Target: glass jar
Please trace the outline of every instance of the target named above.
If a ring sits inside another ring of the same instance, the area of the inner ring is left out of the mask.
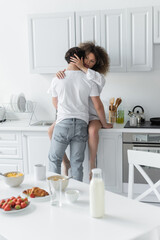
[[[119,107],[117,112],[117,116],[116,123],[120,123],[120,124],[124,123],[124,109],[121,107]]]

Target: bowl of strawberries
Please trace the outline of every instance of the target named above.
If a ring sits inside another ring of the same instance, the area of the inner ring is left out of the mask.
[[[0,200],[0,210],[4,212],[18,212],[25,209],[26,208],[30,205],[30,201],[29,203],[27,196],[26,198],[22,198],[21,196],[16,197],[12,196],[11,198],[3,199]]]

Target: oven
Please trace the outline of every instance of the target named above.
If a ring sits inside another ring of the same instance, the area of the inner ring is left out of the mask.
[[[127,151],[128,149],[140,151],[144,151],[151,152],[160,153],[160,134],[142,133],[123,133],[123,183],[128,183],[128,160]],[[142,166],[145,172],[149,175],[153,182],[155,182],[160,179],[160,169],[148,167],[145,166],[145,167]],[[138,183],[145,184],[146,182],[136,168],[135,171],[135,181],[133,182]]]

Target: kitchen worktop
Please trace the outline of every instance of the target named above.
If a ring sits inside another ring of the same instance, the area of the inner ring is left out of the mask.
[[[13,121],[8,121],[1,123],[0,124],[0,131],[8,131],[6,130],[13,131],[42,131],[47,132],[49,127],[50,126],[31,126],[28,121],[24,121],[18,120],[15,121],[11,120]],[[114,123],[112,129],[102,129],[101,128],[100,133],[107,132],[105,131],[112,133],[117,132],[121,133],[126,132],[131,132],[148,133],[160,133],[160,128],[153,129],[145,128],[124,128],[125,124],[120,124]]]
[[[14,213],[7,213],[0,209],[0,235],[4,236],[8,240],[19,240],[38,239],[40,240],[45,239],[49,240],[54,239],[80,240],[85,239],[90,239],[95,240],[99,239],[103,240],[107,239],[112,240],[124,240],[139,239],[138,236],[145,234],[152,229],[154,229],[160,224],[160,208],[132,200],[107,191],[105,191],[105,203],[106,209],[104,218],[98,219],[91,218],[89,212],[89,185],[72,179],[70,179],[69,182],[68,189],[78,189],[80,192],[80,196],[77,202],[73,204],[69,204],[66,202],[63,193],[62,207],[51,206],[49,201],[31,201],[30,206],[23,211]],[[24,189],[30,188],[36,185],[47,190],[48,192],[47,181],[35,181],[32,176],[25,176],[25,179],[21,186],[13,188],[9,187],[3,183],[2,179],[0,177],[0,185],[1,199],[20,195]],[[153,239],[153,238],[145,238],[146,240]]]

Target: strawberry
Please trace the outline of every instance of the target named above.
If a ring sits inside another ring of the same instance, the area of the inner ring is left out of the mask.
[[[5,202],[5,200],[3,198],[0,202],[0,208],[2,208],[2,207]]]
[[[16,199],[13,195],[10,199],[12,200]]]
[[[20,205],[21,203],[22,202],[18,200],[14,203],[17,205]]]
[[[2,206],[3,210],[7,204],[7,202],[5,202]]]
[[[11,207],[14,207],[15,206],[15,202],[12,200],[11,199],[9,203]]]
[[[15,209],[17,210],[21,209],[21,206],[19,205],[15,205]]]
[[[11,209],[11,208],[10,204],[8,204],[4,207],[4,211],[10,211]]]
[[[30,195],[31,198],[35,198],[35,196],[32,192]]]
[[[26,202],[21,202],[21,208],[25,208],[27,206]]]

